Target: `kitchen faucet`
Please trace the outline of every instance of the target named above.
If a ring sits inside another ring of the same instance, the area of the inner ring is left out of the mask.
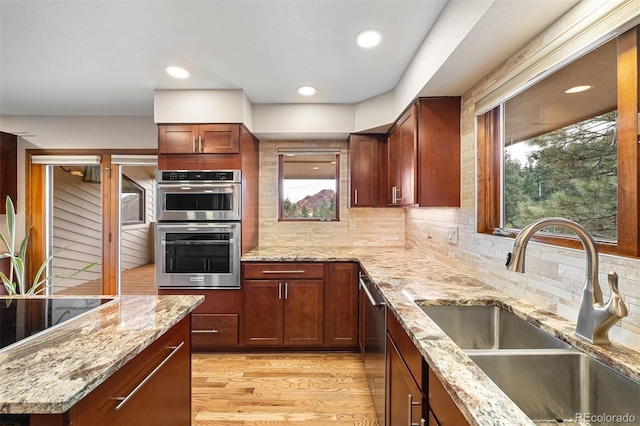
[[[558,226],[566,228],[572,231],[581,239],[586,255],[586,277],[581,299],[575,334],[593,344],[604,345],[611,344],[608,335],[608,331],[615,322],[628,315],[628,311],[618,291],[618,275],[612,271],[608,275],[608,281],[611,291],[611,296],[605,305],[603,302],[603,298],[598,278],[598,254],[596,244],[592,236],[584,227],[573,221],[559,217],[551,217],[538,220],[526,226],[517,236],[514,242],[513,252],[508,254],[506,266],[510,271],[525,273],[525,253],[527,244],[533,235],[542,228],[550,226]]]

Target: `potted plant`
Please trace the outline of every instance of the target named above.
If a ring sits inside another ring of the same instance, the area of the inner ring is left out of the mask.
[[[7,236],[0,232],[0,239],[4,245],[7,251],[11,266],[8,276],[0,271],[0,278],[8,295],[35,295],[43,292],[48,288],[91,268],[97,264],[97,261],[92,262],[69,275],[63,277],[58,274],[43,277],[47,266],[60,250],[57,251],[45,259],[39,268],[32,282],[27,283],[26,276],[26,254],[28,241],[30,234],[30,228],[19,246],[19,250],[16,253],[16,234],[15,209],[11,198],[7,195],[6,202]]]

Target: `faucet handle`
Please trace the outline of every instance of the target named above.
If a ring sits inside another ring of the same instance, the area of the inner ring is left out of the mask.
[[[617,273],[613,272],[608,272],[608,282],[611,292],[611,296],[609,300],[606,305],[607,310],[610,314],[614,315],[619,318],[622,318],[628,315],[628,310],[626,306],[619,293],[618,282],[618,277]]]

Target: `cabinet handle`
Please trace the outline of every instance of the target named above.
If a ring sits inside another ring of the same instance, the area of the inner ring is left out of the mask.
[[[200,136],[198,137],[199,145],[199,152],[203,152],[203,147],[202,136]]]
[[[123,397],[118,397],[112,398],[121,402],[115,407],[115,411],[117,411],[123,407],[128,401],[132,397],[173,357],[184,345],[184,341],[177,346],[167,347],[172,350],[166,358],[156,366],[154,370],[145,377],[127,396]]]
[[[412,407],[415,406],[421,405],[421,403],[419,402],[414,402],[412,399],[412,394],[408,394],[408,426],[420,426],[420,424],[412,422]]]
[[[215,329],[207,330],[192,330],[192,333],[219,333],[219,330],[214,328]]]
[[[288,299],[288,284],[289,283],[285,282],[285,288],[284,299]]]
[[[392,188],[392,204],[396,204],[397,202],[397,188],[398,187],[394,186]]]
[[[358,191],[356,188],[354,191],[354,205],[357,205],[358,203]]]
[[[278,284],[278,299],[282,299],[282,284],[280,281]]]
[[[397,200],[402,198],[402,188],[400,187],[396,187],[396,202]]]
[[[306,272],[305,270],[263,270],[262,273],[265,274],[289,274],[293,273],[298,274],[302,274]]]
[[[193,136],[193,147],[192,151],[195,152],[196,152],[196,136]]]

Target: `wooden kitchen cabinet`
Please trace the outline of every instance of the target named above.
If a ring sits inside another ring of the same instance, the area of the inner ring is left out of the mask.
[[[401,206],[412,205],[416,203],[417,139],[417,134],[415,113],[416,109],[414,104],[400,117],[389,136],[388,149],[388,169],[387,192],[387,204],[393,206]]]
[[[244,263],[243,268],[243,278],[242,285],[244,294],[243,327],[244,345],[251,346],[321,347],[323,343],[324,323],[324,265],[320,263]]]
[[[236,154],[240,152],[240,125],[232,124],[211,124],[189,125],[159,125],[158,154]]]
[[[201,289],[186,289],[182,290],[174,289],[158,289],[158,295],[203,295],[206,299],[192,312],[191,331],[191,347],[193,351],[208,351],[237,348],[240,344],[240,314],[242,310],[242,291],[218,289],[209,290]]]
[[[430,426],[464,426],[469,424],[440,381],[429,367],[419,351],[394,315],[390,314],[387,319],[387,415],[386,424],[391,425],[409,425],[409,412],[411,412],[411,424],[421,425],[423,421]]]
[[[326,264],[325,295],[325,309],[324,342],[326,346],[350,348],[358,348],[359,320],[358,316],[359,310],[358,272],[359,268],[356,263],[338,262]]]
[[[428,396],[430,413],[429,414],[429,426],[448,426],[469,425],[461,412],[455,404],[446,390],[440,381],[430,368],[428,371]]]
[[[426,364],[418,350],[393,314],[389,313],[387,317],[387,329],[386,396],[387,400],[386,407],[386,425],[406,425],[410,424],[421,425],[422,420],[428,419],[428,409],[427,398],[423,389],[426,382]]]
[[[417,205],[421,207],[460,207],[460,97],[448,97],[446,98],[421,98],[406,111],[397,121],[388,135],[388,157],[387,206],[400,206]]]
[[[386,205],[387,157],[387,145],[385,135],[368,134],[364,135],[352,134],[349,138],[350,180],[350,207],[382,207]]]
[[[17,136],[10,133],[0,132],[0,214],[6,214],[6,197],[10,196],[15,207],[17,209],[17,148]]]
[[[55,415],[30,415],[30,424],[34,426],[45,425],[103,426],[116,425],[129,426],[145,424],[176,426],[191,424],[191,374],[190,331],[190,316],[187,316],[163,335],[155,342],[123,366],[104,382],[77,403],[67,413]]]

